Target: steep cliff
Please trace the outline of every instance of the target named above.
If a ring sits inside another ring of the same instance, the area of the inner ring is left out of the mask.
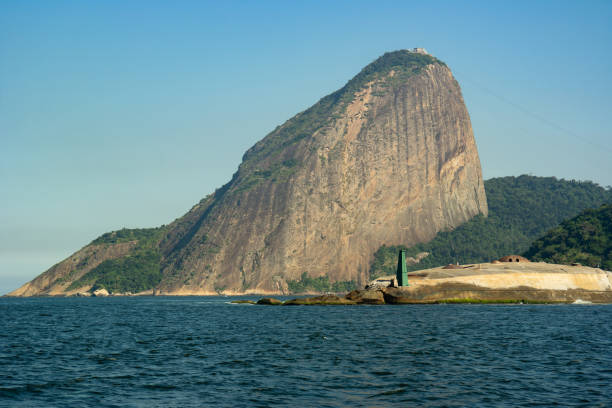
[[[365,282],[373,252],[383,243],[414,243],[430,240],[439,230],[456,226],[487,209],[479,161],[468,114],[458,85],[447,66],[432,57],[403,51],[386,54],[368,66],[344,87],[283,124],[248,151],[232,181],[198,205],[174,224],[161,248],[167,260],[161,290],[185,292],[220,289],[233,292],[271,292],[284,290],[287,280],[299,279],[303,271],[314,277],[328,274],[332,280],[351,280]]]
[[[487,205],[478,155],[469,118],[458,84],[445,64],[429,55],[402,50],[385,54],[365,68],[342,88],[281,125],[245,153],[242,163],[230,182],[201,201],[185,215],[163,229],[156,247],[160,255],[161,280],[155,289],[161,293],[183,294],[246,293],[275,293],[287,291],[287,281],[300,279],[304,272],[311,277],[328,276],[331,281],[367,282],[372,255],[381,245],[410,244],[429,241],[440,231],[458,226],[479,213],[487,215]]]

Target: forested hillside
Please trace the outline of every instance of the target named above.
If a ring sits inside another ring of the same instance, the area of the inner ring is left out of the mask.
[[[439,233],[432,241],[409,248],[397,246],[379,248],[370,269],[371,278],[395,273],[397,253],[400,248],[407,249],[407,256],[415,256],[423,251],[430,254],[415,265],[409,265],[409,270],[423,269],[457,262],[468,263],[486,262],[508,254],[519,254],[525,252],[535,240],[567,219],[575,216],[585,209],[598,207],[605,203],[612,202],[612,190],[603,188],[595,183],[524,175],[517,177],[494,178],[485,181],[485,187],[489,208],[489,217],[478,216],[454,230]]]
[[[164,226],[157,228],[131,229],[125,228],[117,231],[106,233],[92,241],[92,245],[110,245],[125,242],[135,241],[136,243],[129,255],[116,259],[107,259],[81,277],[71,283],[68,290],[74,290],[87,285],[93,285],[92,290],[99,288],[105,288],[112,293],[133,293],[151,289],[161,281],[162,275],[160,270],[161,256],[158,245],[159,241],[166,230]]]
[[[606,270],[612,270],[612,205],[608,204],[596,209],[584,210],[580,215],[564,222],[533,243],[525,255],[533,260],[553,263],[568,264],[576,262],[593,267],[600,267]]]

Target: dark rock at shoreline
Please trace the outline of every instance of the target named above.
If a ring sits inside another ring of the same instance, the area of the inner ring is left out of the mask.
[[[385,304],[385,301],[382,290],[353,290],[344,297],[347,299],[355,302],[358,304]]]
[[[410,285],[401,287],[371,287],[367,289],[354,290],[343,296],[329,295],[291,300],[284,303],[290,305],[338,304],[423,304],[446,303],[575,303],[612,303],[612,273],[596,268],[552,264],[533,262],[502,262],[471,265],[462,265],[460,269],[447,269],[440,267],[415,272],[410,275]],[[389,277],[378,280],[390,281]]]
[[[315,297],[307,298],[301,298],[289,300],[283,303],[283,305],[353,305],[358,303],[351,300],[334,295],[323,295]]]
[[[256,304],[263,305],[279,305],[283,304],[283,302],[277,299],[273,298],[262,298],[257,301]]]
[[[421,301],[417,300],[414,296],[410,296],[406,291],[400,288],[385,288],[383,294],[384,300],[386,304],[405,304],[424,303]]]

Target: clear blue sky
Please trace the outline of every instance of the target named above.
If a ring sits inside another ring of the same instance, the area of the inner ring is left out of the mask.
[[[0,2],[0,295],[16,288],[105,232],[125,227],[146,227],[167,224],[187,211],[193,204],[229,180],[246,149],[284,121],[340,87],[368,63],[387,51],[422,46],[449,65],[460,83],[470,113],[485,177],[528,174],[594,181],[604,186],[612,184],[612,28],[612,1],[413,2],[399,1],[218,2],[192,1],[5,1]]]

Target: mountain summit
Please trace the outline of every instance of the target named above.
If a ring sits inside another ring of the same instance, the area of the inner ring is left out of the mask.
[[[282,124],[247,151],[237,171],[229,182],[195,205],[187,214],[165,227],[148,230],[124,230],[104,235],[18,290],[11,295],[70,294],[103,287],[116,292],[152,290],[160,294],[281,293],[288,291],[288,282],[308,278],[326,277],[332,282],[352,281],[366,283],[373,254],[381,245],[409,245],[430,240],[441,230],[454,228],[478,214],[487,214],[487,205],[479,160],[468,113],[458,84],[445,64],[432,56],[416,49],[389,52],[365,67],[343,87]]]

